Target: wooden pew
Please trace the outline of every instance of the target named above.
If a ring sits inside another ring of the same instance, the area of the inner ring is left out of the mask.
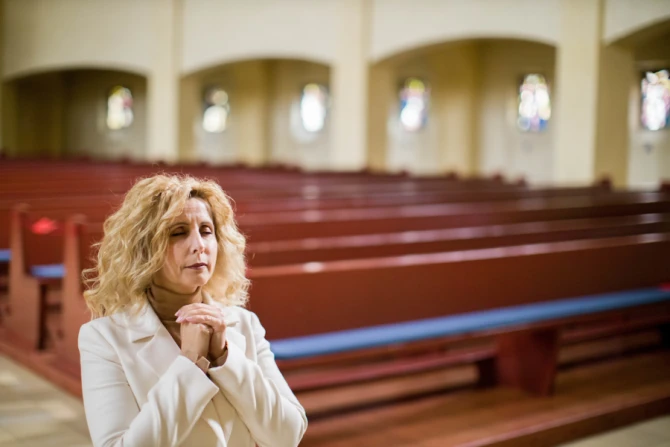
[[[278,339],[476,311],[650,286],[662,283],[670,277],[670,236],[666,233],[538,244],[452,252],[411,255],[397,257],[364,259],[311,264],[253,268],[248,275],[252,282],[250,308],[261,317],[270,339]]]
[[[670,196],[662,193],[623,193],[609,196],[536,199],[526,199],[477,203],[406,206],[364,209],[354,209],[274,213],[261,213],[239,216],[238,223],[243,232],[248,235],[250,243],[278,240],[361,234],[390,233],[396,232],[535,221],[599,217],[670,212]]]
[[[195,175],[213,177],[221,182],[224,188],[240,186],[245,190],[274,196],[314,194],[325,196],[331,195],[340,196],[361,192],[386,191],[417,191],[440,190],[447,186],[451,188],[498,187],[502,184],[498,181],[475,179],[456,180],[441,178],[417,179],[404,179],[391,176],[374,175],[317,177],[296,173],[287,174],[279,172],[238,169],[203,169],[196,167],[163,167],[164,172],[173,173],[187,171]],[[49,192],[54,189],[66,193],[80,193],[84,190],[91,191],[102,188],[108,191],[117,192],[126,190],[136,177],[149,175],[157,170],[153,165],[130,166],[126,165],[76,165],[56,167],[52,165],[44,166],[34,165],[14,176],[6,172],[0,183],[0,191],[11,190],[12,194],[33,193],[37,188]],[[34,179],[40,177],[40,187],[36,188]],[[43,176],[45,169],[49,170],[49,176]],[[81,182],[82,178],[91,181]]]
[[[250,264],[255,267],[312,262],[321,262],[352,259],[397,256],[408,254],[429,253],[526,244],[630,235],[670,231],[670,214],[648,214],[642,215],[520,223],[394,233],[299,239],[295,240],[252,243],[247,246],[247,257]]]
[[[54,216],[60,219],[70,214],[75,214],[80,212],[106,215],[119,206],[123,196],[119,194],[95,194],[91,195],[70,195],[47,198],[43,197],[31,198],[22,197],[20,199],[16,197],[9,199],[0,200],[0,249],[9,249],[9,230],[10,216],[12,208],[21,203],[28,205],[30,209],[37,213],[39,212],[43,213],[45,217]]]
[[[10,247],[12,259],[9,265],[9,299],[4,323],[18,342],[24,344],[31,349],[44,349],[57,342],[60,328],[49,323],[59,323],[61,319],[52,317],[60,313],[61,294],[64,275],[64,221],[71,214],[71,210],[63,209],[46,213],[42,210],[31,210],[26,204],[18,204],[12,212]],[[90,216],[101,219],[108,213],[108,209],[104,206],[97,209],[89,208]]]
[[[560,332],[565,327],[579,323],[593,325],[595,321],[628,318],[641,309],[654,314],[646,319],[627,322],[622,329],[630,331],[644,327],[667,325],[670,321],[670,291],[652,288],[566,299],[421,320],[342,331],[276,341],[272,342],[272,349],[284,370],[287,360],[312,359],[311,369],[303,373],[289,370],[286,377],[294,391],[301,392],[346,385],[438,369],[472,362],[478,365],[480,387],[501,383],[516,386],[532,393],[545,395],[551,393],[561,340]],[[470,341],[494,339],[494,345],[458,350],[436,351],[424,356],[410,356],[385,362],[375,361],[383,347],[408,344],[436,339],[445,347],[465,339]],[[562,340],[572,342],[621,333],[621,326],[614,328],[601,325],[581,332],[565,332]],[[314,364],[351,351],[367,356],[364,364],[337,364],[329,369],[315,370]]]
[[[469,202],[481,202],[536,198],[586,196],[611,194],[611,190],[599,186],[589,187],[549,188],[533,189],[514,187],[485,190],[480,189],[468,190],[446,190],[435,192],[414,191],[400,192],[385,192],[351,195],[344,198],[329,198],[306,196],[290,198],[259,198],[255,200],[245,200],[233,191],[232,196],[236,203],[237,212],[241,214],[251,213],[318,209],[322,210],[331,209],[360,208],[429,204]]]
[[[45,248],[36,247],[27,251],[26,246],[29,239],[27,228],[27,205],[17,205],[11,214],[10,245],[12,259],[9,266],[9,300],[5,318],[3,323],[15,338],[16,342],[30,350],[43,348],[45,340],[40,337],[41,329],[44,325],[48,304],[46,300],[49,291],[57,293],[60,288],[60,279],[56,268],[52,273],[47,266],[54,263],[53,259],[57,260],[60,253],[62,259],[62,247],[59,248],[54,236],[55,229],[39,238]],[[41,265],[45,267],[38,277],[35,271],[31,271],[31,265]],[[57,241],[63,241],[59,237]]]
[[[82,280],[82,271],[93,266],[95,262],[96,249],[92,246],[101,240],[103,235],[102,223],[90,224],[84,215],[76,215],[67,220],[65,231],[65,251],[64,255],[65,271],[60,318],[62,322],[61,340],[58,345],[59,359],[58,363],[61,368],[77,377],[79,376],[79,362],[78,335],[80,327],[91,319],[91,315],[85,303],[83,296],[84,287]]]

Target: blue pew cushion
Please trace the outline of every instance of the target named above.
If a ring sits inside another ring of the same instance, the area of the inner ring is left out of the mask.
[[[670,290],[658,288],[648,288],[544,302],[441,317],[361,328],[271,341],[271,348],[277,360],[287,360],[359,350],[397,344],[504,328],[614,310],[666,301],[670,301]]]
[[[9,249],[0,249],[0,262],[6,263],[11,261],[11,250]]]
[[[33,277],[41,279],[60,279],[64,278],[65,274],[65,266],[62,264],[49,264],[47,265],[36,265],[31,267],[30,272]]]

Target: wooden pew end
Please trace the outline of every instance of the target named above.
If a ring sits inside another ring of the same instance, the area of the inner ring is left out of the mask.
[[[496,368],[498,382],[501,384],[516,387],[535,395],[544,396],[552,394],[554,389],[554,379],[556,374],[559,343],[559,333],[558,328],[542,328],[544,329],[526,330],[498,335],[498,356]]]

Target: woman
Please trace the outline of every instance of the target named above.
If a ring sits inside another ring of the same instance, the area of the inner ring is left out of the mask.
[[[305,412],[288,386],[277,367],[263,328],[255,314],[243,309],[247,296],[244,255],[245,239],[237,230],[229,199],[217,184],[188,177],[158,175],[137,182],[127,194],[121,208],[106,220],[96,268],[83,272],[89,287],[84,297],[95,319],[81,327],[79,336],[83,397],[88,426],[95,446],[275,446],[297,446],[307,427]]]

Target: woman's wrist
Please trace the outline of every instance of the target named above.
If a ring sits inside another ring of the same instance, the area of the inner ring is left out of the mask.
[[[211,367],[219,367],[224,365],[228,355],[228,343],[226,339],[222,351],[210,359],[210,363]]]
[[[182,355],[187,358],[195,364],[199,368],[205,373],[207,373],[211,364],[211,362],[205,357],[196,352],[192,351],[182,351]]]
[[[217,359],[226,353],[227,345],[227,339],[225,335],[225,332],[221,331],[222,332],[214,332],[211,337],[209,349],[209,355],[210,359]]]

